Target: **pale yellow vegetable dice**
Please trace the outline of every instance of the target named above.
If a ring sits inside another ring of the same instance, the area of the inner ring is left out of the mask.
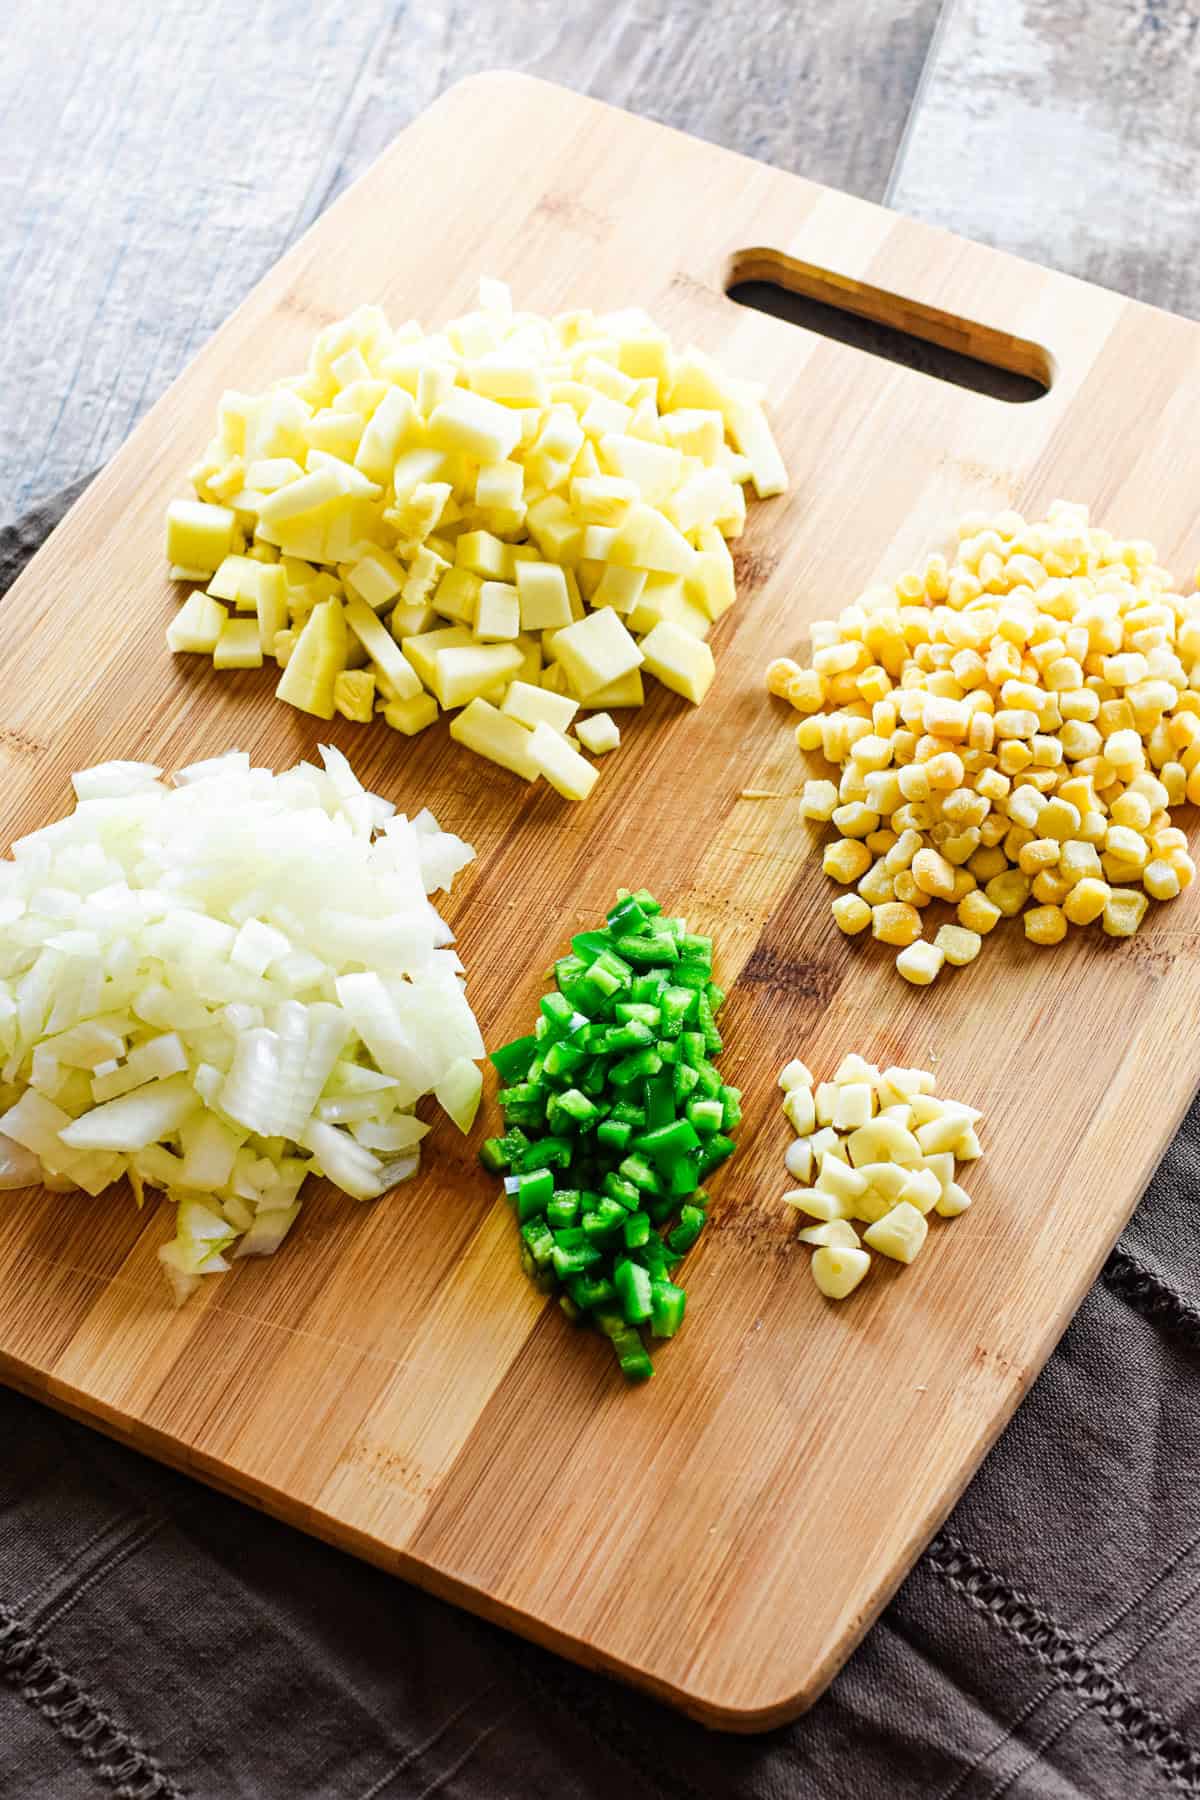
[[[334,689],[337,675],[347,667],[347,632],[343,608],[338,601],[331,599],[315,605],[291,652],[276,690],[276,697],[302,711],[328,720],[334,716]]]
[[[389,726],[405,735],[412,736],[432,725],[439,715],[439,709],[432,695],[422,692],[413,698],[388,701],[384,706],[381,715]]]
[[[797,806],[801,816],[811,820],[824,822],[831,819],[839,803],[838,788],[831,780],[806,780]]]
[[[833,1196],[849,1211],[852,1203],[866,1191],[867,1183],[863,1175],[837,1157],[827,1154],[822,1157],[814,1191]]]
[[[532,733],[531,752],[535,765],[551,786],[565,798],[574,801],[584,801],[594,786],[600,772],[577,752],[564,737],[543,722],[539,722]]]
[[[832,1123],[836,1129],[848,1132],[868,1123],[874,1113],[874,1097],[871,1085],[866,1082],[851,1082],[837,1085],[837,1095],[834,1105]]]
[[[791,1059],[778,1076],[778,1085],[786,1092],[801,1086],[812,1088],[814,1084],[814,1078],[811,1072],[800,1059]]]
[[[539,631],[570,626],[573,614],[564,571],[555,564],[522,560],[516,564],[515,575],[520,607],[521,629],[528,631]]]
[[[870,1254],[861,1248],[825,1245],[816,1250],[812,1259],[813,1278],[823,1295],[834,1300],[844,1299],[859,1285],[867,1273],[870,1265]]]
[[[517,587],[503,582],[484,580],[479,594],[474,625],[475,636],[482,641],[493,642],[517,639],[521,624]]]
[[[228,617],[226,609],[220,602],[198,588],[190,594],[167,628],[166,637],[167,646],[172,652],[213,653]]]
[[[810,1138],[801,1136],[794,1139],[785,1153],[785,1166],[789,1175],[798,1183],[804,1185],[811,1184],[814,1160]]]
[[[528,781],[536,780],[542,770],[533,755],[533,734],[515,719],[505,715],[485,700],[477,697],[469,701],[450,723],[450,735],[457,742]]]
[[[436,653],[432,689],[443,708],[450,709],[462,706],[511,680],[521,672],[524,664],[523,653],[513,644],[469,644],[440,650]]]
[[[433,410],[427,422],[428,441],[434,448],[463,454],[480,463],[496,463],[508,460],[518,443],[521,433],[520,422],[513,411],[495,401],[462,388],[453,388]]]
[[[939,1199],[935,1204],[934,1210],[942,1217],[956,1217],[971,1205],[971,1196],[958,1184],[952,1181],[946,1184]]]
[[[670,620],[662,620],[642,639],[641,648],[646,672],[653,675],[668,688],[697,705],[703,701],[715,677],[715,663],[711,649],[706,643]]]
[[[170,562],[213,573],[231,551],[236,524],[235,513],[229,508],[200,501],[174,500],[167,508],[166,555]]]
[[[928,1168],[911,1171],[897,1199],[913,1206],[924,1215],[935,1208],[943,1193],[943,1185],[936,1173]]]
[[[402,700],[416,698],[421,690],[421,683],[416,672],[395,640],[374,611],[361,600],[348,601],[344,610],[345,622],[370,657],[378,672],[381,689],[388,697]]]
[[[1023,915],[1023,924],[1026,937],[1029,941],[1041,945],[1051,945],[1061,942],[1067,933],[1067,917],[1058,905],[1049,904],[1029,909]]]
[[[257,619],[228,618],[222,626],[213,654],[214,667],[218,669],[248,669],[262,667],[263,655]]]
[[[585,748],[594,754],[604,754],[616,749],[620,743],[620,729],[608,713],[600,712],[579,721],[576,727],[576,735]]]
[[[928,1236],[928,1224],[925,1215],[907,1200],[900,1200],[884,1217],[869,1226],[863,1235],[863,1241],[871,1248],[899,1262],[910,1264],[920,1251]]]
[[[614,611],[607,608],[575,621],[556,634],[552,654],[563,668],[573,693],[585,700],[638,669],[645,659],[644,654]]]
[[[503,714],[513,718],[531,732],[539,722],[544,722],[556,731],[565,734],[569,729],[578,711],[578,702],[565,695],[554,693],[541,686],[536,686],[516,678],[507,689],[501,708]]]
[[[586,702],[589,708],[608,709],[624,707],[639,707],[645,704],[641,668],[635,668],[611,683],[590,693]]]
[[[461,625],[438,627],[431,631],[401,638],[401,648],[407,660],[427,689],[433,689],[436,677],[436,657],[443,649],[469,647],[475,643],[471,629]]]
[[[354,669],[344,671],[335,678],[334,691],[334,710],[350,722],[369,723],[373,717],[375,701],[375,676],[370,670]]]

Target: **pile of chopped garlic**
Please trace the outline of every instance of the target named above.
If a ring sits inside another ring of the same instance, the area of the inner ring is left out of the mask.
[[[816,1246],[811,1268],[818,1288],[830,1299],[845,1299],[867,1274],[872,1249],[900,1263],[911,1264],[925,1243],[930,1211],[949,1219],[968,1209],[972,1199],[955,1181],[956,1162],[976,1161],[982,1153],[975,1128],[982,1115],[975,1108],[935,1098],[935,1076],[919,1069],[892,1067],[882,1071],[853,1052],[844,1058],[831,1081],[814,1086],[814,1077],[801,1061],[791,1061],[778,1078],[785,1095],[783,1110],[797,1135],[786,1154],[786,1167],[794,1179],[813,1184],[784,1194],[784,1202],[820,1222],[799,1232],[800,1241]],[[867,1224],[861,1241],[851,1219]]]
[[[321,719],[382,720],[410,737],[450,711],[455,740],[530,782],[543,777],[567,799],[585,799],[599,775],[580,745],[601,754],[620,739],[611,721],[585,722],[570,734],[577,711],[642,706],[645,674],[699,705],[715,677],[709,629],[735,601],[734,567],[726,541],[742,533],[748,481],[761,497],[782,492],[787,478],[756,390],[692,347],[679,354],[643,311],[565,313],[552,319],[514,310],[507,286],[484,280],[478,310],[427,336],[415,322],[392,330],[380,308],[368,305],[318,334],[305,371],[255,396],[227,391],[220,402],[217,433],[191,475],[198,499],[172,502],[166,522],[171,579],[196,584],[166,633],[172,651],[209,654],[218,669],[280,665],[277,697]]]
[[[965,518],[953,562],[937,554],[889,587],[872,588],[834,620],[813,625],[811,668],[778,658],[767,670],[767,686],[808,716],[796,728],[797,743],[841,768],[840,780],[806,781],[799,809],[806,818],[832,822],[840,836],[824,849],[824,871],[849,890],[832,903],[837,924],[849,935],[865,931],[900,950],[896,967],[911,983],[929,985],[945,965],[971,962],[999,918],[1023,913],[1027,939],[1045,946],[1098,919],[1113,937],[1136,933],[1150,901],[1175,898],[1196,875],[1185,833],[1170,821],[1169,808],[1200,799],[1200,593],[1182,597],[1147,541],[1123,541],[1089,524],[1085,506],[1056,501],[1044,522],[1028,523],[1015,512]],[[957,921],[924,938],[923,910],[935,899],[955,907]]]

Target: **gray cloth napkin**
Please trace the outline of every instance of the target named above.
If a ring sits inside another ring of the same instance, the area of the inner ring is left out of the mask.
[[[0,1796],[79,1800],[105,1793],[127,1800],[431,1800],[590,1800],[617,1794],[652,1800],[1126,1800],[1200,1792],[1200,1277],[1195,1247],[1200,1167],[1200,1103],[1173,1142],[1137,1214],[1012,1425],[882,1618],[812,1713],[789,1727],[755,1739],[718,1737],[632,1692],[578,1669],[148,1461],[14,1394],[0,1391]],[[0,533],[0,593],[55,523],[78,486]]]

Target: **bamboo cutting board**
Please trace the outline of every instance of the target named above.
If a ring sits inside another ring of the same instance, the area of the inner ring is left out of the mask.
[[[1002,928],[974,967],[917,994],[894,975],[891,953],[837,933],[811,835],[790,798],[803,774],[786,710],[763,694],[762,665],[802,643],[808,624],[938,545],[963,509],[1081,498],[1114,530],[1151,537],[1179,572],[1200,552],[1191,452],[1200,404],[1200,329],[517,75],[487,75],[447,93],[275,269],[148,417],[34,561],[0,609],[0,747],[6,839],[64,811],[70,770],[110,756],[150,758],[170,768],[236,745],[281,768],[331,738],[371,784],[410,811],[425,803],[480,850],[448,906],[489,1044],[525,1029],[555,949],[626,885],[646,884],[717,939],[728,1078],[747,1096],[740,1154],[715,1180],[713,1224],[686,1266],[690,1318],[645,1390],[626,1390],[602,1341],[572,1331],[520,1276],[510,1214],[454,1129],[438,1125],[419,1179],[370,1207],[317,1191],[282,1254],[212,1282],[174,1313],[154,1259],[167,1222],[126,1196],[5,1195],[0,1254],[0,1374],[6,1380],[360,1555],[728,1729],[760,1730],[810,1705],[889,1596],[1038,1371],[1133,1206],[1192,1093],[1200,973],[1197,887],[1120,945],[1093,931],[1047,953]],[[456,749],[440,726],[409,743],[383,728],[321,725],[273,703],[267,671],[220,676],[162,648],[173,601],[161,560],[163,510],[208,435],[218,394],[295,371],[316,329],[367,299],[431,326],[471,306],[480,271],[510,280],[520,306],[647,306],[669,330],[762,382],[793,481],[788,496],[754,507],[738,552],[741,604],[716,630],[719,681],[702,711],[657,690],[585,806],[573,808]],[[881,1268],[840,1308],[820,1299],[780,1198],[787,1141],[774,1075],[796,1053],[824,1074],[851,1048],[878,1062],[937,1063],[942,1090],[984,1108],[987,1156],[973,1173],[974,1211],[932,1239],[913,1269]],[[1019,406],[953,387],[734,305],[724,293],[733,278],[778,273],[795,285],[1053,382],[1044,398]]]

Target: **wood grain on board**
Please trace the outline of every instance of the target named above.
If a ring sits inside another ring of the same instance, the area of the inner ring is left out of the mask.
[[[1200,996],[1200,887],[1155,913],[1131,943],[1083,933],[1051,953],[998,931],[976,966],[917,993],[895,977],[891,952],[837,933],[812,833],[789,799],[803,775],[787,710],[763,694],[765,660],[802,643],[808,625],[940,543],[961,510],[1083,496],[1114,530],[1153,538],[1171,566],[1195,566],[1200,524],[1187,466],[1200,399],[1198,328],[521,76],[471,79],[440,99],[264,280],[88,491],[0,606],[0,688],[8,697],[0,764],[13,836],[65,808],[70,769],[106,756],[147,757],[169,767],[237,745],[279,768],[329,737],[402,809],[426,805],[480,850],[448,905],[488,1043],[524,1030],[555,949],[624,885],[647,884],[717,940],[728,1076],[747,1096],[739,1156],[715,1179],[713,1224],[687,1265],[689,1320],[645,1390],[626,1390],[602,1341],[575,1332],[524,1283],[497,1185],[476,1166],[472,1141],[439,1124],[419,1178],[371,1207],[317,1191],[283,1254],[215,1281],[174,1313],[154,1263],[167,1221],[113,1196],[8,1198],[0,1257],[0,1371],[6,1379],[304,1527],[589,1664],[619,1673],[715,1725],[750,1731],[790,1718],[813,1700],[884,1603],[1033,1379],[1137,1199],[1195,1086],[1188,1045]],[[632,719],[590,802],[574,808],[457,750],[440,726],[408,744],[385,730],[321,725],[274,703],[267,671],[225,675],[162,650],[173,601],[161,566],[162,517],[227,385],[252,390],[300,366],[314,331],[367,297],[431,324],[470,306],[481,270],[509,280],[522,307],[647,305],[669,330],[762,382],[793,481],[787,496],[754,507],[738,551],[742,600],[714,632],[719,681],[700,711],[661,691]],[[794,1053],[824,1073],[850,1048],[880,1062],[935,1063],[943,1090],[984,1109],[987,1155],[970,1182],[977,1202],[908,1269],[879,1268],[849,1304],[822,1301],[780,1199],[788,1138],[774,1076]],[[764,268],[811,288],[824,268],[848,302],[1018,368],[1053,372],[1049,394],[1020,406],[944,383],[730,303],[725,285]]]
[[[822,0],[820,5],[748,0],[734,9],[695,0],[495,0],[424,0],[416,7],[393,0],[226,0],[198,7],[189,0],[121,0],[119,15],[88,0],[7,7],[0,69],[0,263],[5,322],[0,344],[0,521],[109,457],[160,392],[292,242],[424,106],[455,80],[484,68],[521,67],[808,176],[877,198],[882,194],[941,0]]]
[[[1200,11],[1187,0],[947,0],[888,194],[889,203],[915,216],[1191,316],[1200,316],[1200,276],[1195,251],[1200,145],[1194,118],[1200,67]]]

